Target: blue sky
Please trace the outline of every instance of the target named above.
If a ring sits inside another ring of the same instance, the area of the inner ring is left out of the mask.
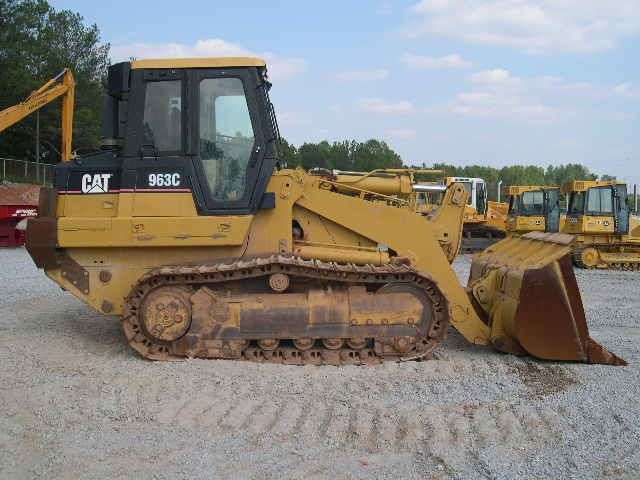
[[[630,182],[640,183],[640,0],[528,0],[300,1],[126,1],[95,2],[63,0],[51,2],[57,8],[69,8],[82,14],[87,21],[98,23],[104,41],[111,43],[113,61],[134,57],[201,56],[249,54],[266,57],[274,84],[272,94],[283,135],[297,145],[305,141],[382,138],[401,154],[406,163],[418,164],[444,161],[460,165],[476,163],[489,165],[583,163],[598,173],[610,173]]]

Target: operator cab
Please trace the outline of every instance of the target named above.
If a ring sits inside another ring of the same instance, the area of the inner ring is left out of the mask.
[[[570,233],[584,233],[589,231],[598,232],[609,232],[619,234],[627,234],[629,230],[629,222],[630,212],[627,202],[627,189],[626,184],[613,181],[573,181],[563,185],[563,191],[569,195],[567,218],[567,228]]]
[[[507,222],[508,231],[533,231],[556,232],[560,230],[561,217],[560,206],[560,192],[558,187],[524,186],[509,186],[506,192],[509,202],[509,208]]]
[[[59,167],[59,189],[76,190],[83,194],[96,193],[133,193],[137,195],[152,192],[170,193],[174,192],[191,193],[200,215],[250,214],[261,208],[273,208],[274,196],[264,193],[276,161],[275,142],[278,137],[278,130],[268,92],[270,87],[264,61],[256,58],[222,58],[140,60],[115,64],[109,68],[108,89],[104,110],[103,133],[103,152]],[[90,181],[91,187],[86,188],[81,183],[87,174],[104,176],[110,180],[108,184]],[[147,215],[155,214],[148,208]]]

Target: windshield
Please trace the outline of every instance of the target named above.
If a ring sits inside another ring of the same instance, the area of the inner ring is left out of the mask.
[[[590,188],[587,193],[587,212],[595,214],[613,214],[613,196],[611,187],[600,187]]]
[[[519,210],[521,214],[526,215],[540,215],[544,214],[544,195],[543,191],[527,191],[529,192],[524,192],[520,198],[519,205]]]
[[[462,183],[466,191],[467,191],[468,197],[467,205],[471,206],[472,204],[473,206],[472,187],[472,183],[470,182],[460,182],[458,183]]]

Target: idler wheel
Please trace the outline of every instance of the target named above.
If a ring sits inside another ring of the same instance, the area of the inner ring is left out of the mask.
[[[190,291],[177,287],[160,287],[147,294],[142,303],[140,311],[140,318],[144,333],[152,339],[164,342],[172,342],[186,334],[189,329],[191,321],[191,312]]]
[[[302,351],[305,351],[311,349],[314,345],[315,342],[313,338],[300,338],[298,339],[294,339],[293,342],[294,346],[298,349]]]
[[[586,268],[593,268],[597,267],[600,262],[600,256],[598,250],[592,247],[587,247],[582,250],[580,254],[580,261],[584,264]]]
[[[399,337],[395,337],[393,340],[393,346],[395,350],[399,353],[403,354],[408,352],[412,349],[415,344],[415,338],[404,336]]]
[[[336,350],[340,349],[343,345],[344,341],[340,338],[327,338],[322,340],[323,346],[329,350]]]

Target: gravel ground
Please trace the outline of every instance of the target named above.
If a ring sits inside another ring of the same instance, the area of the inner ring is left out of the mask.
[[[578,272],[592,336],[631,363],[627,368],[541,362],[496,353],[489,348],[470,346],[453,330],[433,361],[365,367],[304,367],[254,364],[230,361],[191,360],[173,363],[155,363],[141,360],[126,346],[117,319],[95,314],[70,295],[62,292],[34,268],[24,249],[0,250],[0,474],[0,478],[239,478],[392,478],[500,478],[639,478],[640,474],[640,423],[637,412],[640,395],[640,274],[632,272]],[[461,256],[454,265],[461,278],[465,278],[471,258]]]

